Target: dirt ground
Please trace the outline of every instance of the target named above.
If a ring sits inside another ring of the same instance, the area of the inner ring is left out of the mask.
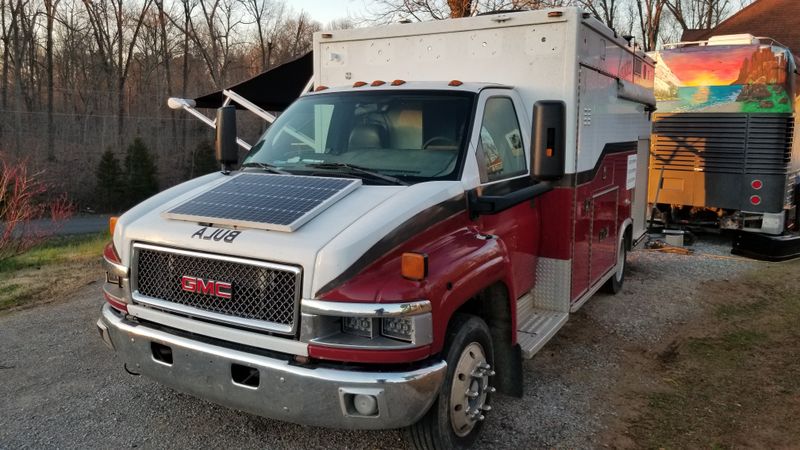
[[[496,396],[482,435],[475,448],[797,448],[800,441],[800,345],[800,284],[797,279],[800,262],[765,264],[730,257],[727,241],[697,243],[691,256],[638,250],[630,254],[624,290],[616,296],[599,294],[569,319],[565,327],[531,360],[524,361],[524,398]],[[408,449],[399,431],[333,430],[296,425],[234,411],[172,390],[147,379],[126,374],[117,358],[101,343],[94,326],[103,299],[100,292],[101,270],[95,260],[82,263],[75,260],[52,266],[56,272],[27,267],[11,276],[25,277],[26,283],[72,276],[69,286],[51,286],[0,316],[0,448],[269,448],[274,449],[323,448]]]
[[[615,448],[797,448],[800,444],[800,296],[800,261],[765,265],[729,280],[711,280],[701,283],[695,301],[698,307],[692,320],[677,328],[652,348],[630,346],[626,351],[624,376],[608,394],[608,400],[618,414],[600,440],[603,445]]]

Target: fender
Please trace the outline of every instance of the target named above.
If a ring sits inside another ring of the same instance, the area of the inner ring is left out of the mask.
[[[397,247],[339,286],[321,294],[317,298],[334,301],[371,302],[396,302],[406,300],[429,299],[432,304],[434,340],[428,355],[415,355],[421,359],[440,352],[443,347],[448,323],[453,313],[482,290],[500,281],[508,287],[513,286],[510,279],[510,260],[505,246],[501,240],[481,235],[465,211],[439,223]],[[406,280],[401,274],[401,255],[405,252],[420,252],[428,255],[429,267],[428,277],[421,281]],[[379,351],[383,355],[380,361],[386,362],[388,351]],[[515,302],[511,302],[511,308],[515,308]],[[510,298],[514,294],[509,288]]]

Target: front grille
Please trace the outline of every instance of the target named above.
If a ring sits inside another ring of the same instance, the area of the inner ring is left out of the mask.
[[[151,246],[143,244],[135,244],[134,298],[138,302],[165,309],[229,323],[287,333],[293,333],[300,286],[300,270],[295,267]],[[201,279],[206,283],[212,280],[231,284],[229,299],[207,293],[186,291],[182,282],[183,276]]]
[[[793,128],[792,116],[787,114],[748,114],[677,113],[673,114],[656,114],[653,125],[653,156],[650,168],[683,171],[696,171],[714,173],[769,175],[785,175],[790,156]]]

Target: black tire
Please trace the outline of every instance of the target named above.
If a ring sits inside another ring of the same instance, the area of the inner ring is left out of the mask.
[[[625,271],[627,264],[627,249],[626,240],[624,237],[621,241],[618,256],[618,258],[621,254],[621,259],[618,259],[618,265],[621,261],[621,266],[606,282],[602,288],[604,292],[611,294],[617,294],[622,290],[625,276]]]
[[[444,450],[469,448],[475,442],[483,426],[483,421],[479,420],[475,422],[468,434],[460,436],[455,432],[450,413],[450,399],[459,360],[471,344],[476,343],[480,345],[485,354],[486,363],[493,366],[494,358],[491,336],[487,325],[483,320],[475,316],[464,314],[457,314],[451,319],[448,329],[447,338],[443,352],[448,364],[446,376],[441,389],[436,400],[427,413],[415,424],[406,429],[406,438],[413,448],[420,450]],[[485,405],[489,405],[492,389],[486,389]]]

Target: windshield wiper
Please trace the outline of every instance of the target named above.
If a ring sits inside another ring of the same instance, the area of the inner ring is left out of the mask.
[[[375,179],[379,179],[393,184],[407,186],[408,183],[399,179],[398,178],[383,174],[355,165],[347,163],[335,162],[327,162],[325,163],[320,163],[306,164],[307,167],[335,170],[340,169],[345,169],[351,173],[356,173],[366,175]]]
[[[251,167],[257,167],[262,169],[265,171],[273,173],[286,175],[290,175],[290,173],[281,169],[276,166],[267,163],[259,162],[248,162],[241,165],[242,168]]]

